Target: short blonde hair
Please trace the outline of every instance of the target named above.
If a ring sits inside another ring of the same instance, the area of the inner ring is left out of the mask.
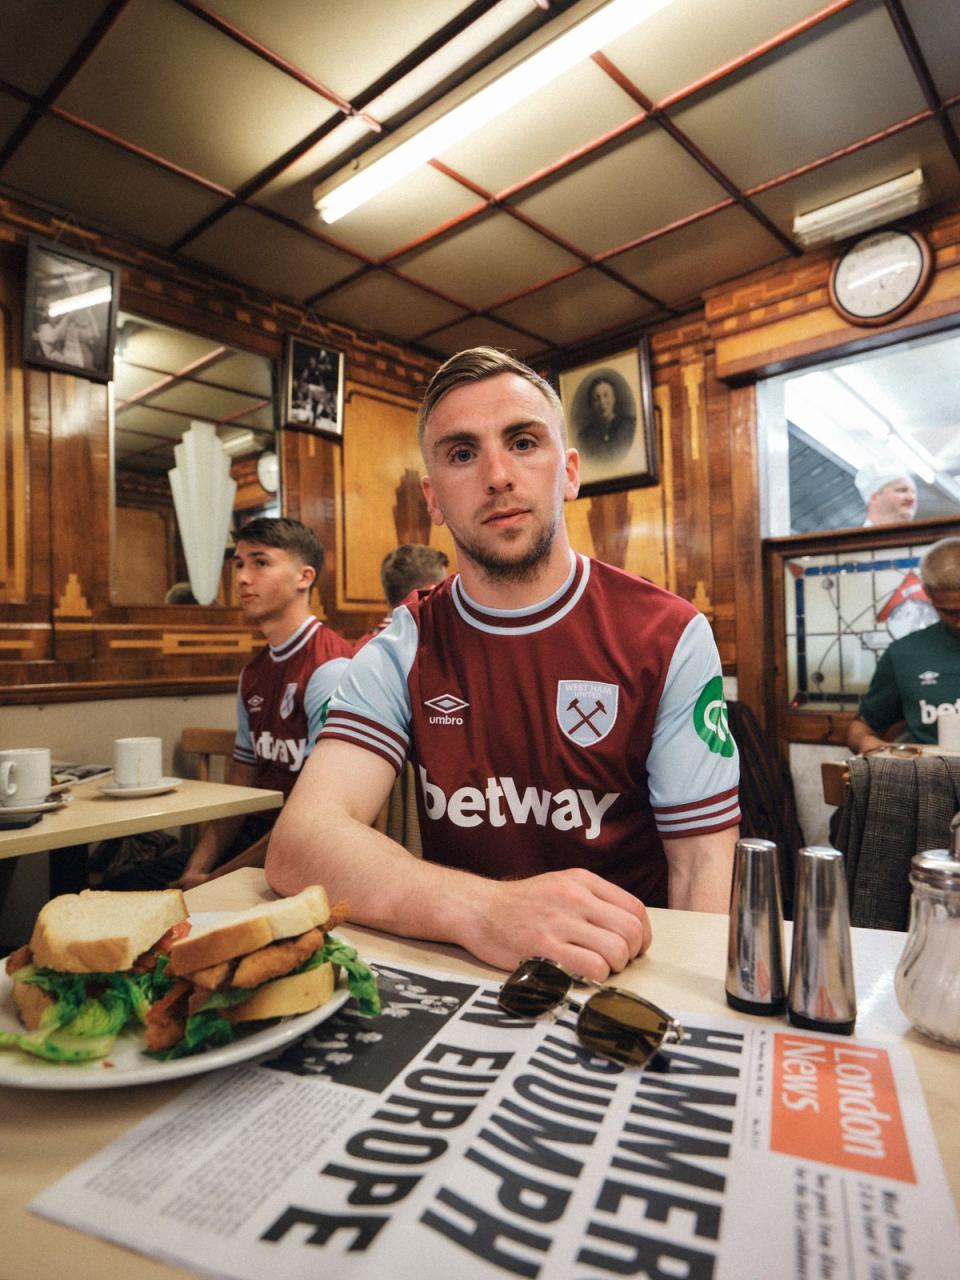
[[[529,382],[541,392],[557,415],[562,441],[566,446],[566,433],[564,412],[560,399],[553,387],[540,375],[507,352],[493,347],[481,346],[462,351],[451,357],[436,371],[427,387],[418,415],[418,438],[422,451],[428,419],[440,400],[456,387],[472,382],[478,382],[504,374],[514,374]]]

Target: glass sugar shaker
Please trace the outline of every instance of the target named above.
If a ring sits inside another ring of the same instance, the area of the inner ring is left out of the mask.
[[[896,971],[895,990],[900,1008],[916,1029],[933,1038],[954,1045],[960,1045],[960,856],[960,849],[935,850],[913,856],[910,877],[912,892],[908,938]],[[954,821],[951,846],[957,845],[960,826]]]

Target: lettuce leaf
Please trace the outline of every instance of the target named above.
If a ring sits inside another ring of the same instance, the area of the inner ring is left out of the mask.
[[[313,955],[299,971],[306,971],[328,962],[338,965],[345,970],[351,995],[356,1002],[360,1013],[365,1016],[374,1017],[380,1013],[381,1008],[375,975],[360,958],[357,951],[332,935],[327,935],[324,946]]]
[[[37,1031],[22,1033],[5,1033],[0,1039],[0,1047],[17,1048],[31,1055],[58,1062],[79,1062],[104,1057],[111,1051],[120,1032],[131,1023],[144,1023],[151,1000],[144,988],[143,979],[151,975],[119,973],[69,974],[31,965],[16,970],[12,980],[39,987],[53,998],[54,1003],[44,1011]]]

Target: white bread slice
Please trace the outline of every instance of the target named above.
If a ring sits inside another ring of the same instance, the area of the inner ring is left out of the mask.
[[[30,943],[35,965],[69,973],[111,972],[129,970],[140,955],[158,941],[169,928],[188,917],[183,893],[178,889],[152,891],[128,892],[84,890],[79,894],[61,895],[46,903],[39,913]]]
[[[298,936],[312,928],[325,924],[331,914],[325,889],[317,885],[306,888],[297,895],[257,906],[235,914],[229,920],[191,931],[189,936],[173,944],[170,953],[170,972],[179,977],[221,962],[243,956],[274,941]]]
[[[318,1008],[329,1000],[334,993],[336,982],[335,966],[329,962],[303,973],[290,975],[265,983],[254,992],[249,1000],[223,1011],[230,1022],[243,1022],[299,1014]]]

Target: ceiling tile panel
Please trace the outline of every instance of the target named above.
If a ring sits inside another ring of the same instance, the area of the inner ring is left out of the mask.
[[[323,223],[311,200],[317,168],[305,159],[257,196],[255,203],[274,209],[369,257],[378,259],[475,206],[479,198],[459,184],[429,166],[419,170],[384,194],[331,225]]]
[[[904,0],[904,9],[916,37],[941,99],[960,93],[960,5],[939,0]]]
[[[579,260],[505,212],[491,212],[471,222],[461,230],[399,260],[396,265],[405,274],[453,296],[470,308],[482,309],[500,299],[512,296],[526,287],[552,277],[577,265]]]
[[[422,341],[447,356],[468,348],[485,345],[511,350],[521,358],[527,354],[540,348],[542,343],[534,341],[514,329],[483,316],[470,318],[431,334]]]
[[[614,81],[593,62],[587,62],[513,109],[504,117],[442,154],[440,160],[491,192],[497,192],[526,178],[608,132],[639,113],[641,109]]]
[[[58,105],[144,148],[234,190],[330,117],[335,110],[327,101],[168,0],[132,0],[123,15],[62,95]]]
[[[695,300],[702,289],[767,265],[786,256],[785,248],[741,208],[730,208],[610,260],[610,265],[635,284],[672,306]]]
[[[629,290],[597,271],[588,269],[497,310],[492,317],[510,321],[533,333],[543,335],[547,345],[579,343],[607,330],[633,323],[639,324],[652,314],[653,308]]]
[[[73,212],[77,217],[104,226],[112,231],[163,247],[221,203],[221,198],[176,175],[171,174],[77,128],[47,117],[37,124],[0,173],[1,181],[40,201]]]
[[[69,59],[76,46],[94,26],[104,7],[103,0],[72,0],[66,4],[61,0],[2,0],[0,7],[0,78],[37,96],[41,96]]]
[[[604,52],[649,97],[656,102],[690,85],[824,7],[823,0],[735,0],[675,0],[631,32],[606,47]]]
[[[687,106],[670,114],[680,128],[739,186],[748,186],[785,173],[922,110],[925,104],[901,45],[883,6],[852,7],[822,26]]]
[[[323,298],[317,307],[317,312],[331,319],[371,331],[410,340],[422,333],[459,318],[462,313],[456,308],[382,271],[372,271],[356,281]]]
[[[264,4],[263,0],[217,0],[214,8],[219,15],[349,101],[385,74],[395,63],[462,11],[464,0],[420,0],[404,7],[401,24],[396,20],[398,15],[385,9],[382,0],[350,0],[346,7],[341,0],[285,0],[281,3]]]
[[[952,159],[938,127],[926,122],[756,196],[755,204],[789,235],[794,217],[907,173],[918,167],[922,168],[931,194],[931,203],[936,204],[960,198],[960,170]]]
[[[29,107],[18,99],[0,92],[0,145],[5,144],[15,128],[19,125],[27,113]],[[0,171],[0,180],[3,176],[2,170]]]
[[[591,254],[621,245],[725,198],[726,192],[660,128],[649,124],[627,142],[549,182],[529,196],[519,198],[516,203],[526,214]]]
[[[307,236],[278,224],[252,210],[236,208],[189,244],[189,257],[278,297],[299,301],[345,277],[357,268],[355,260]]]

